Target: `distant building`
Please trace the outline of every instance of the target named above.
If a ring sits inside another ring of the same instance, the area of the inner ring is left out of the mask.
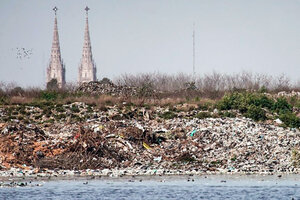
[[[84,40],[82,56],[81,61],[79,67],[78,79],[78,83],[81,84],[85,82],[96,81],[96,65],[93,59],[91,45],[89,30],[88,21],[88,12],[89,8],[87,7],[85,8],[86,14],[86,24],[85,29]]]
[[[53,40],[52,45],[50,62],[47,68],[46,81],[47,83],[51,81],[52,79],[56,79],[58,84],[59,89],[60,88],[63,88],[65,85],[65,66],[62,59],[61,58],[60,46],[59,39],[57,24],[57,10],[59,10],[55,7],[53,10],[55,11],[55,18],[54,27]]]

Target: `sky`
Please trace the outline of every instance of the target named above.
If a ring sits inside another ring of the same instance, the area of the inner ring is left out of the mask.
[[[230,74],[244,71],[271,75],[276,76],[284,74],[294,81],[300,81],[300,0],[182,0],[71,0],[0,0],[0,82],[13,82],[24,87],[35,86],[40,87],[45,86],[46,70],[49,63],[53,35],[54,17],[53,7],[58,7],[58,27],[62,58],[66,66],[66,82],[76,82],[83,44],[85,23],[85,6],[89,6],[89,25],[93,56],[97,66],[97,79],[105,77],[113,79],[122,74],[134,74],[152,72],[173,74],[182,73],[193,74],[193,26],[195,22],[195,70],[197,75],[215,72]],[[17,48],[32,51],[31,56],[19,58]]]

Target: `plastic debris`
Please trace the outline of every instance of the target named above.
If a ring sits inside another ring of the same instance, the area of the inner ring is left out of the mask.
[[[274,120],[275,123],[279,124],[279,125],[283,123],[280,119],[276,118],[278,119]]]
[[[148,149],[152,149],[151,148],[147,143],[143,142],[143,147],[148,150]]]
[[[192,138],[194,135],[197,131],[197,129],[195,129],[189,134]]]
[[[159,162],[163,159],[162,158],[161,156],[157,157],[156,157],[152,160]]]

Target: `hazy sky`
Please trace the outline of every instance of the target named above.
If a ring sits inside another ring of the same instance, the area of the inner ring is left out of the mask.
[[[195,22],[196,40],[196,74],[208,73],[213,71],[230,74],[245,71],[275,75],[284,73],[294,80],[300,80],[300,0],[84,0],[0,0],[0,81],[10,82],[14,81],[22,86],[44,86],[46,68],[49,62],[53,34],[54,18],[53,6],[58,6],[58,25],[62,57],[66,65],[66,78],[68,82],[77,80],[78,67],[81,57],[84,33],[85,13],[84,9],[87,4],[91,9],[89,13],[89,25],[94,59],[97,64],[97,76],[99,80],[104,77],[113,78],[124,73],[158,72],[175,74],[179,72],[192,73],[192,40],[193,22]],[[16,48],[32,49],[32,54],[30,58],[18,59]]]

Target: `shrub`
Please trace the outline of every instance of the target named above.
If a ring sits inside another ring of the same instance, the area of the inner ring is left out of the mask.
[[[271,109],[273,107],[274,101],[265,95],[257,93],[249,93],[245,92],[241,93],[235,92],[234,93],[226,94],[219,102],[217,106],[220,110],[222,110],[239,109],[242,113],[247,111],[247,107],[251,105],[254,105],[259,107]]]
[[[237,109],[242,101],[242,97],[241,93],[234,92],[234,93],[224,95],[224,96],[219,102],[217,105],[217,106],[220,110],[224,110]]]
[[[165,112],[159,115],[161,118],[166,119],[172,119],[178,116],[173,112],[171,111],[166,111],[168,112]]]
[[[268,91],[267,87],[263,85],[263,86],[259,88],[258,92],[260,93],[264,93],[268,92]]]
[[[201,110],[208,110],[211,105],[208,103],[204,103],[202,104],[198,104],[198,109]]]
[[[290,112],[284,112],[286,113],[281,113],[279,116],[279,118],[286,126],[294,128],[299,128],[300,126],[300,118],[295,115],[294,113]]]
[[[257,106],[261,106],[262,108],[266,108],[271,109],[273,107],[274,101],[270,98],[266,97],[268,96],[262,95],[252,95],[251,100],[249,103],[249,104],[253,104],[252,103]]]
[[[267,119],[266,118],[266,112],[263,108],[271,110],[275,108],[280,110],[285,109],[289,109],[291,108],[285,104],[288,103],[281,100],[277,102],[263,94],[259,93],[253,93],[245,92],[241,93],[235,92],[234,93],[228,94],[224,96],[218,104],[217,107],[221,110],[223,110],[238,109],[240,113],[245,114],[243,115],[256,121]]]
[[[203,119],[212,117],[210,112],[200,112],[196,115],[195,116],[196,118]]]
[[[261,120],[262,121],[266,119],[266,114],[265,110],[263,110],[260,106],[250,105],[247,109],[247,113],[246,111],[245,116],[254,120],[257,121]]]
[[[272,108],[272,110],[278,113],[282,113],[291,112],[292,110],[292,105],[288,103],[287,99],[285,98],[277,98],[277,99]]]
[[[41,95],[40,98],[47,101],[53,101],[57,99],[58,97],[58,93],[54,91],[44,91],[40,93],[42,94]]]
[[[221,113],[221,114],[223,117],[234,118],[236,117],[236,113],[232,112],[223,112],[225,113]]]

